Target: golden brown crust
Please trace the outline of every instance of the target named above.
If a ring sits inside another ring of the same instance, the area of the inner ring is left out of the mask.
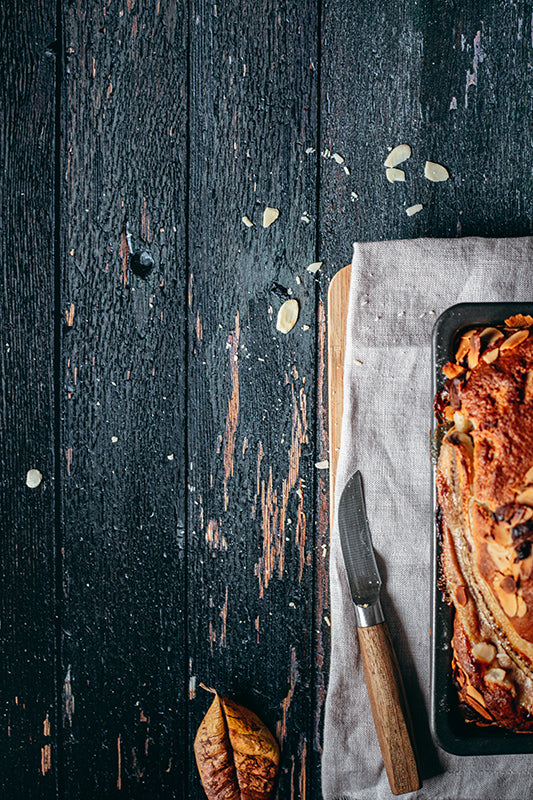
[[[434,404],[440,422],[454,422],[441,443],[437,472],[437,498],[441,523],[442,567],[445,593],[455,608],[454,671],[461,702],[470,708],[470,717],[479,724],[494,724],[517,731],[533,729],[533,504],[533,341],[530,319],[517,315],[499,328],[473,329],[462,335],[454,359],[445,366],[447,385]]]

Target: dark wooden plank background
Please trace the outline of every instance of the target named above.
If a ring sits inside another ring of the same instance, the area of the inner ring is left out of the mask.
[[[1,223],[0,414],[2,741],[0,751],[3,797],[202,798],[191,746],[196,729],[211,700],[199,683],[213,686],[260,713],[283,746],[279,798],[319,798],[321,738],[329,649],[327,471],[314,465],[327,460],[325,328],[326,288],[333,273],[350,261],[352,240],[469,235],[524,235],[532,233],[532,114],[533,4],[465,2],[352,3],[267,0],[263,3],[145,0],[75,3],[2,5]],[[388,184],[381,166],[389,148],[404,141],[413,147],[405,184]],[[288,336],[275,330],[276,311],[291,294],[300,302],[300,319]],[[426,158],[445,163],[452,174],[447,184],[429,185],[422,175]],[[280,217],[269,229],[261,227],[264,207],[279,208]],[[38,489],[26,487],[26,472],[35,467],[44,475]],[[408,218],[404,208],[419,201],[424,211]],[[315,276],[305,268],[316,260],[324,263]]]

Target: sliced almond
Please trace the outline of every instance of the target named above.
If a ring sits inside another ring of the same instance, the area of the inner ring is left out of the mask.
[[[411,206],[406,209],[406,214],[409,216],[413,216],[413,215],[418,213],[423,209],[423,205],[419,203]]]
[[[458,585],[455,590],[454,595],[455,593],[455,598],[459,606],[463,607],[467,605],[468,599],[468,593],[466,587],[462,585]]]
[[[499,340],[505,335],[499,330],[493,327],[487,327],[480,332],[480,337],[482,344],[485,348],[489,347]]]
[[[263,213],[263,227],[267,228],[274,222],[278,219],[280,213],[278,209],[270,207],[266,207]]]
[[[465,373],[465,368],[453,362],[449,362],[445,364],[442,370],[444,374],[447,378],[452,379],[456,377]]]
[[[405,173],[403,170],[395,168],[386,168],[386,174],[387,180],[392,183],[397,182],[401,182],[405,181]]]
[[[402,144],[395,147],[389,154],[383,165],[388,168],[393,168],[411,157],[411,147],[406,144]]]
[[[464,334],[461,338],[459,346],[456,352],[455,360],[459,363],[464,359],[468,352],[470,348],[470,341],[471,337],[476,333],[472,330]]]
[[[522,581],[527,581],[530,577],[533,570],[533,553],[526,558],[522,559],[519,563],[519,576]]]
[[[313,263],[307,266],[307,271],[314,274],[319,270],[323,263],[324,262],[313,262]]]
[[[500,353],[499,348],[494,348],[487,351],[480,357],[486,364],[493,363],[497,359]]]
[[[475,644],[472,648],[472,655],[480,662],[488,664],[492,662],[496,656],[496,650],[495,646],[488,642],[482,641]]]
[[[508,550],[505,546],[499,544],[494,541],[492,541],[487,544],[487,551],[493,562],[496,568],[502,572],[507,572],[510,562]]]
[[[242,220],[243,224],[247,227],[251,227],[253,226],[253,222],[250,220],[248,216],[244,215],[242,218]]]
[[[533,486],[528,486],[522,491],[517,495],[516,499],[518,503],[532,507],[533,507]]]
[[[486,672],[484,677],[486,681],[494,683],[503,684],[506,679],[506,671],[498,667],[494,667]]]
[[[524,328],[533,326],[533,317],[526,315],[518,314],[513,316],[512,316],[505,320],[505,325],[512,328],[517,327]]]
[[[439,182],[446,181],[449,177],[449,172],[444,166],[434,162],[426,161],[424,174],[427,179],[433,182]]]
[[[331,157],[337,164],[341,165],[343,164],[345,159],[339,154],[337,153],[333,153]]]
[[[530,403],[533,399],[533,370],[529,370],[526,375],[524,387],[524,403]],[[532,480],[533,483],[533,477]]]
[[[525,601],[522,596],[519,595],[517,599],[517,612],[516,616],[520,618],[524,617],[527,612],[527,605]]]
[[[466,417],[459,411],[455,411],[454,416],[454,420],[455,428],[458,433],[468,433],[472,430],[473,426],[471,420]]]
[[[480,692],[476,689],[469,683],[466,688],[466,693],[474,700],[478,703],[485,709],[486,706],[484,699]]]
[[[529,335],[529,329],[523,329],[515,332],[507,339],[501,344],[500,349],[501,350],[513,349],[527,339]]]
[[[467,356],[467,360],[468,368],[471,369],[475,368],[478,364],[481,347],[481,342],[479,334],[475,333],[470,337],[470,343],[469,350]]]
[[[502,576],[496,576],[494,583],[494,590],[497,598],[501,606],[508,617],[513,617],[516,615],[518,607],[517,599],[517,595],[513,593],[509,593],[503,590],[501,586]]]
[[[533,484],[533,465],[526,473],[524,477],[524,483],[527,484]]]
[[[297,299],[291,298],[284,302],[278,311],[276,327],[281,332],[285,334],[292,330],[297,321],[299,313],[299,305]]]

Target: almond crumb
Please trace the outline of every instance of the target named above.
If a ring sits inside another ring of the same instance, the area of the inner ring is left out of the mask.
[[[253,226],[253,222],[250,220],[248,216],[244,215],[242,218],[242,220],[243,224],[247,227],[251,227]]]
[[[314,262],[307,267],[307,271],[308,271],[314,274],[319,270],[323,263],[324,262]]]
[[[263,227],[267,228],[277,220],[279,216],[279,210],[275,208],[270,207],[266,207],[263,213]]]
[[[423,205],[421,204],[414,204],[406,209],[406,215],[411,216],[418,213],[419,212],[423,209]]]

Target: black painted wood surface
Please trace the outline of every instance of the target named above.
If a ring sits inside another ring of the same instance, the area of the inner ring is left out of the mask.
[[[319,798],[321,739],[329,644],[327,470],[315,466],[327,460],[325,327],[326,293],[330,277],[350,260],[352,240],[469,235],[524,235],[532,233],[532,113],[533,3],[356,3],[267,0],[263,3],[144,0],[75,3],[2,6],[1,214],[2,300],[0,321],[1,655],[2,725],[0,751],[3,797],[84,797],[202,798],[191,742],[210,701],[201,682],[256,710],[276,734],[283,750],[278,798]],[[402,141],[414,149],[403,184],[388,184],[382,167],[389,148]],[[300,301],[299,322],[286,336],[275,329],[277,310],[289,295]],[[447,183],[431,185],[422,176],[426,158],[446,164],[451,176]],[[28,469],[39,469],[44,479],[36,489],[25,485]],[[281,212],[271,228],[261,226],[266,205]],[[405,208],[422,202],[424,210],[408,218]],[[306,266],[323,261],[315,275]]]

